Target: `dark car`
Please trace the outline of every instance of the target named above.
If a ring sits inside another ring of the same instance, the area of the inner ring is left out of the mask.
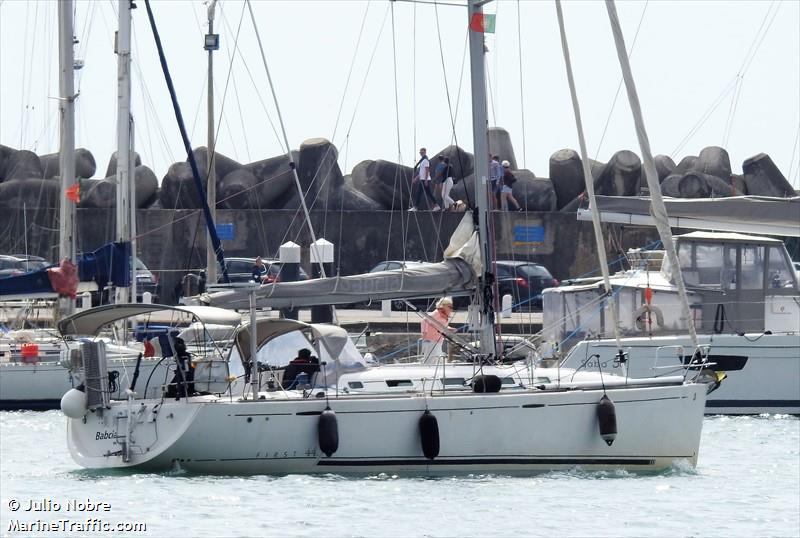
[[[137,302],[142,302],[143,293],[150,292],[152,296],[151,302],[156,303],[158,302],[159,293],[158,284],[158,277],[148,269],[141,259],[137,258],[136,261],[136,268]]]
[[[381,261],[369,271],[371,273],[388,270],[411,269],[422,267],[429,264],[429,262],[395,260]],[[438,298],[422,298],[409,301],[416,307],[424,311],[431,311]],[[395,310],[405,310],[409,308],[405,300],[392,300],[392,308]],[[369,308],[367,307],[381,308],[380,300],[369,305],[362,303],[354,305],[358,308]],[[459,308],[460,304],[457,300],[455,306]]]
[[[228,271],[228,275],[231,283],[253,282],[252,271],[255,264],[255,258],[233,257],[226,257],[225,260]],[[262,256],[262,260],[268,268],[267,278],[264,283],[278,282],[282,279],[280,275],[282,264],[279,260],[269,259]],[[309,279],[307,274],[301,267],[299,271],[301,280],[305,280]],[[217,283],[223,283],[222,270],[218,266],[218,270]]]
[[[41,257],[22,254],[13,254],[11,255],[0,255],[0,277],[13,276],[18,275],[48,267],[53,265],[50,262]]]
[[[136,302],[142,302],[144,293],[148,291],[151,295],[151,303],[157,303],[159,299],[159,285],[157,275],[150,271],[141,259],[136,258]],[[106,304],[110,304],[114,302],[114,294],[112,289],[104,287],[102,289],[92,292],[92,305],[97,306]]]
[[[511,294],[515,310],[521,310],[542,309],[542,304],[541,292],[546,288],[558,286],[559,282],[551,274],[547,268],[540,264],[524,261],[496,261],[496,278],[498,285],[498,293],[501,301],[504,295]]]

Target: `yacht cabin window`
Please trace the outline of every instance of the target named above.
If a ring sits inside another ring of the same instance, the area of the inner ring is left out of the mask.
[[[747,245],[740,245],[741,275],[740,289],[750,290],[763,289],[764,285],[764,270],[765,246]]]
[[[772,289],[781,288],[796,288],[797,285],[795,272],[783,248],[771,246],[769,252],[767,274],[768,278],[767,287]]]

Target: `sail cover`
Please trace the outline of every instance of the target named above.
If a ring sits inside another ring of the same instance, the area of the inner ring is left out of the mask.
[[[349,276],[341,276],[294,282],[282,282],[262,285],[256,290],[257,303],[259,307],[290,308],[322,304],[345,304],[392,299],[432,297],[446,295],[463,295],[472,293],[477,283],[477,275],[481,273],[478,238],[473,229],[471,213],[467,213],[452,236],[450,243],[444,254],[444,261],[399,269]],[[245,309],[249,307],[250,289],[238,288],[205,294],[196,298],[202,303],[217,307]]]
[[[782,198],[755,196],[740,196],[714,199],[688,199],[664,198],[671,226],[680,228],[703,229],[772,235],[793,236],[800,236],[800,197]],[[597,196],[597,203],[602,221],[638,225],[652,225],[653,221],[650,212],[650,199],[646,197],[625,197]],[[591,220],[591,209],[581,209],[578,213],[578,220]]]
[[[101,288],[109,284],[116,286],[130,286],[130,242],[120,242],[107,244],[94,251],[78,255],[77,263],[77,276],[80,282],[94,282]],[[49,267],[19,275],[0,278],[0,297],[9,297],[22,296],[26,298],[55,296],[60,294],[74,297],[74,290],[68,290],[61,285],[61,278],[55,278],[53,267]],[[58,270],[63,272],[63,267]]]

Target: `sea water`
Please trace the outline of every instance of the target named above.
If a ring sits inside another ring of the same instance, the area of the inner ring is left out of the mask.
[[[191,475],[179,472],[158,474],[118,471],[102,472],[83,470],[72,461],[66,445],[64,416],[59,412],[0,412],[0,536],[231,536],[311,536],[323,538],[341,536],[733,536],[800,536],[800,421],[796,416],[706,417],[697,469],[682,465],[657,474],[641,475],[623,472],[586,472],[579,469],[521,477],[482,474],[432,479],[385,475],[358,477],[292,475],[243,477]]]

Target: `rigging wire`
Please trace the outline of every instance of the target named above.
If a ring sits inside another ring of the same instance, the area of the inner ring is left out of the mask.
[[[27,47],[28,37],[30,0],[26,1],[25,21],[22,45],[23,58],[22,63],[23,67],[22,74],[20,100],[20,130],[19,147],[21,148],[25,147],[24,143],[25,129],[25,112],[26,108],[25,103],[25,95],[27,95],[25,90],[26,82],[26,78],[28,75],[28,69],[30,65],[28,61]]]
[[[234,52],[238,52],[242,65],[247,73],[259,102],[278,143],[280,146],[280,136],[274,123],[272,117],[264,100],[259,90],[259,86],[256,82],[254,77],[244,56],[238,47]],[[227,18],[223,9],[220,8],[222,22],[228,32],[233,33],[232,29],[228,22]]]
[[[238,50],[238,42],[245,12],[245,8],[247,4],[243,4],[239,22],[236,30],[233,47],[233,52],[229,56],[229,67],[223,92],[219,114],[219,119],[216,126],[216,131],[214,135],[214,146],[216,149],[218,142],[222,123],[224,120],[231,136],[233,135],[232,131],[224,115],[224,111],[227,100],[227,94],[233,70],[236,50]],[[207,148],[207,163],[206,178],[210,172],[211,168],[215,163],[215,156],[211,152],[211,148]],[[220,9],[223,19],[225,19],[224,9]],[[234,151],[238,161],[238,155],[234,145]],[[249,147],[246,152],[249,154]]]
[[[520,89],[520,101],[521,115],[522,137],[523,151],[522,168],[526,168],[526,156],[527,152],[526,147],[524,98],[524,89],[523,84],[524,80],[523,73],[522,42],[521,23],[520,0],[517,0],[516,4],[517,10],[517,24],[518,46],[519,71]]]
[[[746,55],[742,65],[736,76],[736,81],[737,87],[731,102],[728,115],[723,133],[722,147],[727,146],[733,127],[734,118],[738,107],[739,99],[741,94],[745,73],[749,68],[778,13],[781,5],[774,0],[769,6],[766,14]],[[772,15],[763,32],[761,32],[769,16],[773,6],[777,6]]]
[[[740,78],[743,77],[749,68],[771,25],[772,21],[770,21],[764,33],[761,32],[763,28],[772,7],[776,0],[773,0],[769,7],[767,12],[744,58],[739,71],[728,83],[716,99],[711,104],[701,116],[697,122],[684,137],[670,155],[673,159],[684,147],[706,122],[713,113],[730,93],[737,91]],[[772,20],[774,20],[777,10],[773,15]],[[731,112],[736,113],[732,107]]]
[[[736,77],[733,77],[722,91],[700,117],[698,120],[670,154],[670,156],[674,159],[705,123],[708,119],[720,105],[724,100],[736,87]]]
[[[345,100],[355,65],[369,11],[370,3],[367,2],[362,19],[356,43],[347,76],[336,118],[334,124],[333,133],[331,137],[331,141],[335,140],[338,127]]]
[[[618,85],[601,135],[596,150],[594,160],[598,160],[601,149],[610,124],[621,89],[623,85],[623,78],[620,77]],[[638,24],[628,52],[628,59],[632,57],[648,6],[650,0],[646,0],[642,9]]]
[[[395,19],[394,3],[390,1],[392,44],[393,85],[395,101],[395,121],[397,148],[398,166],[395,170],[394,179],[392,213],[394,212],[394,193],[398,191],[398,183],[402,181],[405,185],[405,179],[403,176],[401,166],[403,161],[402,156],[400,134],[399,103],[398,88]],[[405,261],[407,252],[407,237],[408,227],[406,223],[405,215],[401,213],[402,257]],[[386,259],[389,259],[389,250],[391,243],[391,221],[394,215],[390,215],[390,226],[387,238]],[[416,67],[415,58],[415,54],[416,50],[414,46],[412,70],[414,79],[413,86],[415,86]],[[409,191],[410,205],[413,205],[413,193],[409,183]],[[411,107],[416,115],[416,104],[414,100]],[[401,282],[404,281],[405,272],[401,271]],[[414,21],[414,34],[416,30],[416,18]],[[401,196],[400,211],[403,211]],[[415,100],[415,87],[412,91]],[[414,129],[416,124],[416,117],[414,117]],[[401,190],[404,185],[399,185]],[[421,184],[417,186],[421,188]]]
[[[795,137],[788,171],[787,176],[788,181],[791,183],[792,179],[792,173],[794,169],[795,160],[795,156],[797,155],[798,144],[800,141],[800,124],[798,124],[798,128],[797,133]],[[799,165],[797,172],[800,172],[800,167]]]

